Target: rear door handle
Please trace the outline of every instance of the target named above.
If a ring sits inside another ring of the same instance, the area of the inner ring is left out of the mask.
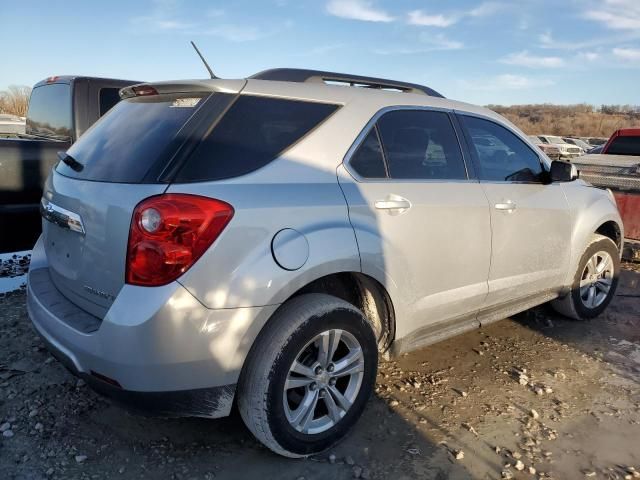
[[[513,201],[509,200],[506,201],[501,203],[496,203],[494,206],[496,210],[498,210],[510,212],[514,211],[516,209],[516,205]]]
[[[394,195],[389,195],[384,199],[375,201],[374,205],[376,209],[385,210],[406,210],[411,208],[411,202],[405,198]]]

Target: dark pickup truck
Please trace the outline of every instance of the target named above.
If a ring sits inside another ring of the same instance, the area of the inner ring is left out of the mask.
[[[43,185],[51,169],[58,162],[58,152],[63,152],[96,121],[118,102],[120,88],[140,82],[134,81],[77,76],[54,76],[42,81],[34,86],[31,96],[27,116],[25,133],[7,138],[0,138],[0,253],[29,249],[35,244],[41,228],[39,208]]]

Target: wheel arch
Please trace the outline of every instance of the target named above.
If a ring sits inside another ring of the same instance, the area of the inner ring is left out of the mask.
[[[386,352],[394,340],[396,328],[395,319],[395,310],[390,296],[385,287],[377,280],[365,274],[355,271],[341,271],[324,275],[310,280],[289,295],[272,314],[256,333],[254,342],[260,337],[261,333],[275,316],[279,309],[290,300],[301,295],[311,293],[323,293],[337,297],[353,305],[363,313],[372,326],[378,342],[378,348],[381,353]]]
[[[377,280],[360,272],[341,272],[321,277],[311,282],[294,292],[290,298],[309,293],[325,293],[341,299],[353,305],[361,311],[369,321],[377,337],[379,352],[387,352],[395,337],[395,311],[391,297],[384,286]]]
[[[602,235],[611,239],[616,245],[620,251],[622,251],[624,240],[622,237],[622,231],[620,225],[616,221],[612,220],[608,220],[603,223],[596,229],[594,233]]]

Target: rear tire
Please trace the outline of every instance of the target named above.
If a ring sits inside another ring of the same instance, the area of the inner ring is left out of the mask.
[[[341,440],[359,419],[373,390],[377,373],[377,343],[372,327],[361,312],[351,304],[327,294],[305,294],[294,298],[281,307],[256,340],[245,363],[238,385],[238,407],[245,424],[258,440],[274,452],[287,457],[298,458],[322,452]]]
[[[619,252],[615,243],[609,238],[595,233],[592,240],[585,250],[581,258],[573,280],[570,293],[564,297],[551,302],[552,306],[558,313],[577,320],[588,320],[596,317],[604,311],[614,297],[618,282],[620,267]]]

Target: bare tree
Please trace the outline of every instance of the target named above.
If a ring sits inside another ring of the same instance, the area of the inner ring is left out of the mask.
[[[23,117],[26,116],[31,92],[31,87],[25,86],[17,86],[13,85],[8,87],[8,89],[0,92],[0,113],[5,113],[12,114]]]

